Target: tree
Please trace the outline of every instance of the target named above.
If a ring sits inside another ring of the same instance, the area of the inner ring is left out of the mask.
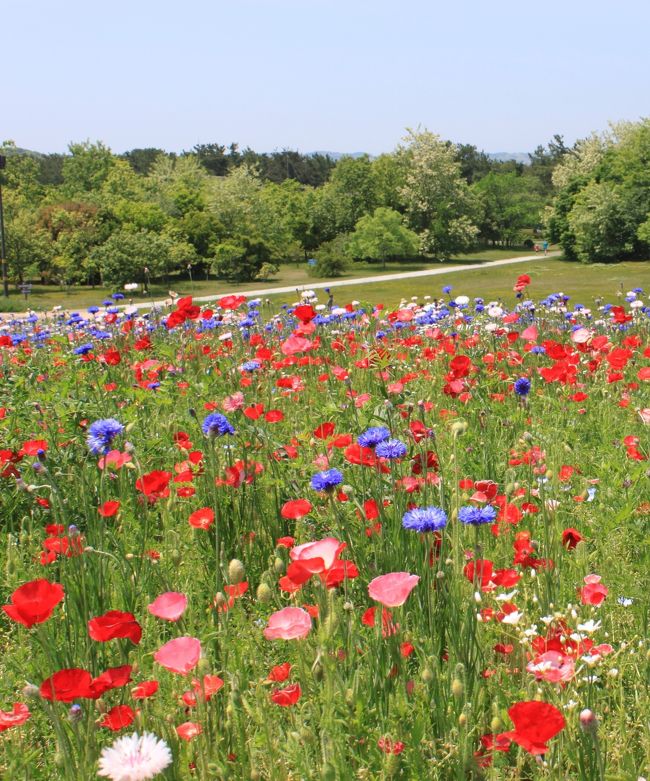
[[[569,224],[575,238],[575,253],[580,262],[609,262],[620,259],[632,253],[636,236],[637,226],[631,218],[620,188],[608,182],[599,182],[591,181],[578,195],[568,217]]]
[[[166,276],[181,265],[191,261],[195,257],[190,245],[174,241],[173,237],[144,230],[131,230],[122,228],[111,235],[105,243],[93,249],[90,260],[100,271],[103,284],[121,286],[130,282],[146,282],[144,268],[148,268],[151,277]]]
[[[455,149],[456,158],[460,165],[461,176],[470,184],[474,183],[486,176],[493,170],[493,165],[492,161],[485,152],[478,150],[476,146],[468,144],[456,144]]]
[[[152,167],[159,156],[168,156],[164,150],[156,148],[136,148],[126,152],[122,156],[125,161],[129,163],[134,172],[145,177],[149,174]]]
[[[312,276],[321,278],[340,277],[347,268],[349,264],[347,253],[347,249],[348,235],[342,234],[330,241],[323,243],[315,254],[315,263],[308,264],[308,273]]]
[[[415,255],[419,246],[418,236],[404,225],[402,216],[391,208],[381,207],[376,209],[372,215],[366,215],[357,222],[355,229],[347,244],[347,254],[352,258],[373,259],[382,261],[384,268],[387,259],[397,257],[407,257]]]
[[[482,207],[482,216],[479,223],[481,239],[510,246],[521,241],[523,232],[528,229],[532,229],[539,224],[544,200],[540,190],[539,182],[536,178],[520,176],[515,173],[502,173],[490,172],[476,183],[472,189],[480,200]]]
[[[220,277],[228,280],[240,282],[251,281],[256,278],[265,265],[269,263],[271,257],[271,253],[267,245],[262,241],[257,241],[245,237],[227,240],[214,247],[214,257],[212,265],[213,271]]]
[[[351,231],[358,220],[364,215],[373,211],[378,204],[372,164],[368,156],[364,155],[358,158],[346,157],[341,158],[333,170],[329,182],[323,187],[323,196],[333,214],[337,233],[345,233]]]
[[[97,191],[105,180],[116,161],[109,148],[99,141],[95,143],[87,141],[80,143],[70,143],[69,148],[70,155],[63,161],[63,190],[69,196],[76,196]]]
[[[449,258],[452,254],[469,249],[475,241],[478,231],[476,224],[477,203],[461,173],[460,164],[457,160],[453,147],[429,131],[416,132],[409,131],[403,153],[407,155],[408,164],[405,183],[401,191],[410,225],[420,236],[420,248],[422,253],[431,253],[441,260]]]

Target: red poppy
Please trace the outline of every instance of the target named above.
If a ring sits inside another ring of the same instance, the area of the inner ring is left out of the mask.
[[[35,624],[43,623],[50,617],[54,609],[64,598],[64,590],[60,584],[52,583],[45,579],[38,579],[24,584],[14,591],[11,597],[11,604],[3,606],[4,612],[13,620],[29,628]]]
[[[176,727],[176,731],[178,735],[182,740],[189,741],[201,734],[203,730],[200,724],[188,721]]]
[[[91,694],[92,698],[97,699],[107,691],[124,686],[131,682],[131,677],[132,665],[124,665],[119,667],[110,668],[100,675],[92,680],[91,685]]]
[[[584,537],[574,528],[568,528],[563,530],[562,535],[562,543],[568,550],[572,550],[576,547],[578,543],[584,540]]]
[[[114,610],[92,619],[88,623],[88,629],[90,637],[94,640],[101,642],[105,642],[115,639],[126,638],[131,640],[135,644],[139,644],[142,634],[142,629],[132,613]]]
[[[302,694],[300,684],[292,684],[282,689],[277,689],[272,692],[271,696],[271,700],[276,704],[283,707],[289,707],[295,705],[299,700]]]
[[[156,470],[144,475],[136,480],[135,487],[140,491],[151,501],[161,498],[165,498],[169,496],[169,482],[172,476],[170,472]]]
[[[198,529],[207,529],[214,523],[215,513],[211,508],[205,507],[193,512],[189,517],[188,521],[191,526]]]
[[[547,753],[548,749],[547,742],[561,731],[565,726],[566,722],[560,710],[548,703],[536,701],[527,701],[517,703],[508,710],[508,714],[513,722],[515,729],[497,736],[497,741],[507,738],[515,742],[525,750],[534,755]]]
[[[90,673],[80,668],[61,669],[40,685],[40,695],[46,699],[67,702],[80,698],[90,698],[94,695],[91,688],[92,678]]]
[[[21,725],[27,721],[30,718],[31,714],[26,705],[22,703],[14,703],[13,707],[11,712],[0,710],[0,732],[4,731],[12,727]]]
[[[115,516],[120,506],[120,501],[106,501],[98,508],[98,512],[100,516],[105,517],[111,517]]]
[[[271,670],[267,678],[268,681],[279,682],[283,682],[289,677],[291,669],[291,665],[288,661],[279,665],[274,666]]]
[[[136,685],[131,691],[132,698],[136,700],[149,698],[157,692],[159,687],[159,682],[155,680],[144,681]]]
[[[119,705],[112,708],[105,714],[103,719],[99,723],[100,726],[110,729],[112,731],[118,731],[130,725],[135,720],[135,714],[132,708],[128,705]]]
[[[281,514],[284,519],[296,520],[309,514],[312,509],[312,505],[307,499],[295,499],[286,502],[281,509]]]

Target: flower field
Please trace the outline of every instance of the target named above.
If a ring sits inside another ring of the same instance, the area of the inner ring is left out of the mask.
[[[104,305],[87,315],[10,321],[0,329],[0,469],[2,521],[2,676],[0,686],[0,777],[10,779],[393,779],[574,779],[624,781],[645,778],[650,768],[649,522],[650,518],[650,311],[639,288],[615,302],[581,306],[561,294],[535,301],[535,283],[522,274],[505,304],[471,299],[447,289],[440,299],[417,298],[393,309],[349,303],[324,305],[307,292],[297,304],[274,311],[266,304],[231,295],[203,309],[184,297],[168,311],[137,312]]]

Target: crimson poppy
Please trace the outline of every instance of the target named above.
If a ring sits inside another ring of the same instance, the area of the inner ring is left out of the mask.
[[[45,579],[38,579],[24,584],[14,591],[11,597],[11,604],[3,606],[4,612],[13,620],[29,628],[36,624],[42,623],[50,617],[54,609],[64,598],[64,590],[60,584],[52,583]]]
[[[142,629],[132,613],[115,610],[113,610],[91,619],[88,623],[88,629],[90,637],[94,640],[101,642],[105,642],[115,639],[126,638],[131,640],[136,645],[140,642],[142,634]]]

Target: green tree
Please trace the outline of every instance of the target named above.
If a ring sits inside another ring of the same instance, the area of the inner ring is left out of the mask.
[[[70,155],[63,161],[63,192],[68,196],[73,197],[85,194],[97,192],[108,176],[116,161],[109,148],[99,141],[95,143],[87,141],[80,143],[70,143],[69,148]]]
[[[348,235],[342,234],[337,236],[333,239],[322,244],[315,254],[315,263],[308,264],[308,272],[310,276],[321,278],[340,277],[349,266],[349,259],[347,253],[347,249]]]
[[[620,259],[632,253],[638,227],[631,218],[629,210],[620,188],[609,182],[600,182],[592,181],[579,193],[568,216],[568,221],[574,237],[576,257],[582,262],[608,262]]]
[[[409,131],[402,152],[408,156],[408,165],[405,184],[401,191],[410,225],[420,236],[421,253],[430,253],[441,260],[449,258],[452,254],[469,249],[474,243],[478,234],[478,228],[475,223],[478,207],[475,199],[461,173],[461,169],[453,147],[427,130],[420,132]]]
[[[402,216],[392,209],[385,207],[378,207],[372,215],[366,215],[358,221],[353,232],[348,241],[346,251],[351,258],[374,259],[382,261],[384,268],[387,259],[399,257],[411,257],[417,253],[419,243],[418,236],[404,225]]]
[[[511,246],[521,241],[524,231],[532,229],[540,223],[542,210],[545,201],[536,178],[521,176],[513,172],[509,173],[490,172],[473,186],[473,191],[479,198],[482,208],[482,216],[479,222],[480,236],[484,240]]]
[[[271,253],[268,246],[262,241],[257,241],[244,237],[230,239],[215,246],[212,267],[213,271],[221,278],[233,281],[242,282],[254,280],[271,259]]]

